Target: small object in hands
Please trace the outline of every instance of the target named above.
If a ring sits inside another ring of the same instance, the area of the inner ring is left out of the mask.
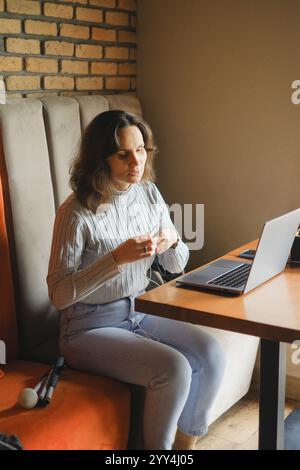
[[[147,253],[147,247],[144,246],[144,252]]]
[[[242,258],[253,259],[254,259],[256,252],[256,250],[249,249],[247,250],[246,250],[240,253],[238,256]]]
[[[19,405],[23,407],[23,408],[30,409],[36,406],[37,405],[39,396],[38,397],[38,392],[43,383],[45,382],[47,377],[48,373],[43,376],[39,382],[33,389],[31,388],[27,388],[23,389],[19,395],[18,400]]]
[[[47,381],[46,385],[47,389],[45,395],[44,393],[43,397],[39,397],[39,405],[42,406],[47,406],[49,403],[53,394],[55,388],[59,379],[59,378],[61,371],[64,367],[64,359],[61,355],[57,360],[56,364],[52,370],[48,380]]]

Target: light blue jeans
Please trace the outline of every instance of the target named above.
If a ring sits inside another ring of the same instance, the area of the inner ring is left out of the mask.
[[[134,308],[134,299],[138,294],[105,304],[93,304],[77,303],[61,311],[60,336],[60,351],[69,367],[95,374],[100,374],[125,382],[144,386],[146,390],[144,413],[144,445],[146,449],[168,450],[172,448],[177,427],[186,434],[200,436],[207,432],[208,414],[219,388],[225,365],[224,353],[218,342],[210,335],[191,324],[136,312]]]

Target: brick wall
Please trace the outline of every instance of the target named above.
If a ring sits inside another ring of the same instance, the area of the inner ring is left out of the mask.
[[[22,97],[37,96],[48,94],[68,95],[136,91],[136,0],[0,0],[0,73],[5,83],[7,95]]]

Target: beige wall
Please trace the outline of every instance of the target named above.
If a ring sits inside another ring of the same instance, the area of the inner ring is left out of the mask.
[[[158,184],[168,203],[205,203],[205,242],[203,250],[191,253],[190,268],[198,265],[250,240],[258,237],[263,221],[300,206],[300,105],[296,106],[291,103],[291,82],[300,78],[299,55],[300,33],[300,1],[295,0],[139,0],[138,35],[138,93],[143,105],[145,116],[154,129],[160,152],[157,158]]]

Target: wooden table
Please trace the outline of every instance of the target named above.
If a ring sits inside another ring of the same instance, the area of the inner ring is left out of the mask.
[[[300,269],[288,265],[284,272],[245,295],[237,296],[207,292],[189,288],[178,287],[175,280],[171,281],[136,298],[135,307],[137,311],[192,323],[261,337],[260,377],[259,436],[259,449],[283,449],[284,443],[284,413],[286,344],[300,339]],[[225,255],[224,258],[242,260],[236,255],[246,249],[256,249],[257,239]]]

